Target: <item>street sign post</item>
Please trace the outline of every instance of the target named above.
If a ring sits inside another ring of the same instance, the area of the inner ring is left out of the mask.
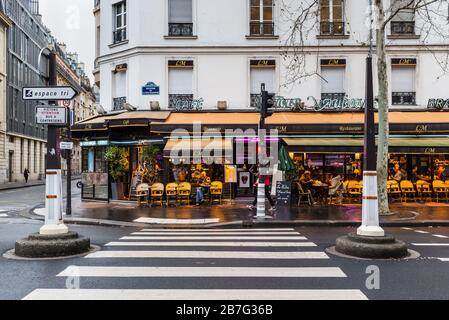
[[[24,87],[22,92],[22,96],[23,100],[45,100],[49,101],[62,100],[71,100],[77,96],[78,92],[73,88],[69,86],[65,87],[61,86],[60,87],[56,86],[49,86],[47,87]]]
[[[72,142],[60,142],[60,149],[63,150],[73,150],[74,143]]]
[[[36,106],[36,124],[57,125],[66,125],[67,119],[67,115],[66,113],[67,109],[63,107],[45,106]]]

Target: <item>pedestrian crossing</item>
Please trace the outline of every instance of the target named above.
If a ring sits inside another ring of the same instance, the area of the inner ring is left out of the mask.
[[[441,262],[449,262],[448,253],[446,248],[449,247],[449,242],[445,242],[444,240],[449,238],[449,236],[438,234],[432,233],[433,229],[427,229],[430,231],[404,227],[400,229],[424,235],[423,239],[432,239],[432,242],[416,242],[410,243],[419,250],[424,249],[437,249],[436,253],[437,252],[441,253],[447,257],[427,257],[427,259],[432,259],[437,260]],[[441,242],[434,242],[437,241],[433,238],[438,238]],[[431,252],[435,252],[434,250]]]
[[[339,267],[334,265],[329,256],[314,243],[293,229],[289,228],[265,229],[144,229],[130,234],[116,241],[107,243],[102,250],[92,253],[77,261],[77,265],[68,266],[54,276],[63,279],[78,278],[79,286],[75,288],[38,288],[23,298],[27,300],[193,300],[285,300],[367,300],[366,295],[360,290],[352,288],[348,282],[348,276]]]

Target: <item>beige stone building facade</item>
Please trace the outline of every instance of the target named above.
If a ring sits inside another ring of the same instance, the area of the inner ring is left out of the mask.
[[[7,168],[6,159],[6,115],[6,88],[7,66],[6,62],[7,50],[7,29],[10,24],[9,20],[4,14],[0,12],[0,184],[7,180],[6,173],[6,166]]]

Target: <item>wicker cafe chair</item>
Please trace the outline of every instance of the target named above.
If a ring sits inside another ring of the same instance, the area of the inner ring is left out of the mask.
[[[389,180],[387,183],[387,190],[389,197],[391,201],[402,201],[402,196],[400,187],[399,183],[395,180]]]
[[[168,183],[166,186],[166,196],[167,206],[171,205],[170,204],[170,199],[171,199],[175,200],[175,204],[176,204],[178,197],[177,191],[178,187],[178,184],[174,183]]]
[[[138,206],[141,206],[142,200],[143,197],[144,201],[147,197],[148,199],[149,191],[149,185],[145,183],[140,183],[136,188],[136,197],[138,201]]]
[[[215,181],[211,183],[210,192],[210,202],[213,203],[214,199],[219,201],[220,205],[222,203],[223,191],[223,183],[219,181]]]
[[[414,201],[416,201],[416,194],[414,186],[412,182],[408,180],[403,180],[400,182],[400,186],[402,194],[402,202],[407,202],[407,198],[413,198]]]
[[[363,192],[363,186],[362,182],[355,180],[350,180],[348,183],[347,187],[347,191],[349,196],[355,198],[360,201],[361,201]]]
[[[430,183],[427,182],[423,180],[418,180],[416,183],[416,188],[418,196],[419,199],[423,201],[430,200],[428,201],[432,201],[432,192],[431,188]]]
[[[179,204],[182,204],[184,200],[186,202],[187,202],[188,205],[190,205],[190,200],[192,189],[192,187],[190,183],[186,182],[183,182],[178,185],[177,195]]]
[[[302,183],[297,182],[298,194],[298,206],[300,206],[303,197],[306,197],[306,200],[310,207],[311,206],[312,206],[314,202],[314,200],[313,198],[310,190],[307,191],[309,192],[305,192],[301,184]]]
[[[448,197],[447,198],[448,189],[449,189],[447,184],[443,183],[443,181],[439,180],[434,180],[433,183],[433,190],[435,195],[436,201],[437,202],[439,202],[440,199],[445,200],[447,201]]]
[[[163,205],[164,185],[161,183],[156,183],[152,185],[150,189],[150,197],[151,201],[150,206],[151,206],[156,203],[160,205],[160,206],[164,206]]]

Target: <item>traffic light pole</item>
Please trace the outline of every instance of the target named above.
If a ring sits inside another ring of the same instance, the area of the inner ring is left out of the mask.
[[[259,123],[258,134],[259,141],[258,156],[258,172],[259,176],[257,188],[257,211],[256,218],[266,218],[266,212],[265,201],[266,203],[265,194],[265,185],[264,181],[262,177],[262,165],[260,159],[265,149],[265,138],[261,133],[265,126],[265,120],[262,116]]]
[[[46,175],[45,224],[40,230],[40,235],[55,235],[68,233],[68,229],[64,224],[62,220],[63,203],[62,194],[62,176],[60,154],[58,146],[59,134],[59,130],[57,126],[53,125],[49,125],[47,135]],[[55,52],[50,52],[49,71],[49,82],[50,86],[57,86],[56,56]],[[56,106],[56,101],[50,101],[50,105]]]
[[[67,179],[66,184],[67,182],[66,191],[66,216],[70,216],[72,212],[71,194],[72,172],[72,150],[68,149],[70,150],[66,150],[67,152]],[[72,141],[71,126],[71,112],[70,108],[67,108],[68,128],[68,141],[70,142]]]

